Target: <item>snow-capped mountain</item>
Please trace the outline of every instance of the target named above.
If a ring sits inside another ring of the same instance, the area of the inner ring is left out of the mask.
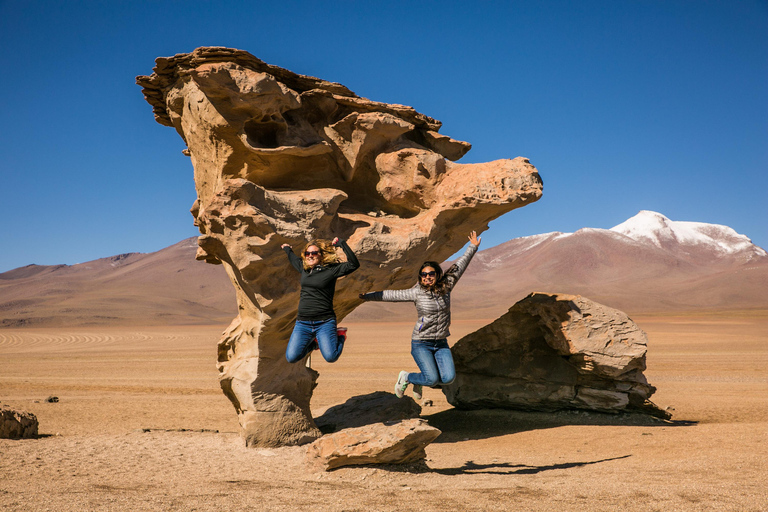
[[[695,248],[700,251],[710,251],[721,256],[741,254],[747,260],[768,256],[765,250],[753,244],[747,236],[738,233],[728,226],[695,222],[673,221],[659,213],[643,210],[633,217],[611,229],[611,231],[622,234],[639,242],[652,244],[659,248],[671,250],[679,250],[683,248]]]
[[[611,229],[584,228],[572,233],[555,232],[514,239],[478,253],[452,295],[453,318],[495,318],[532,291],[580,294],[598,302],[632,313],[645,312],[751,309],[768,310],[768,257],[767,252],[727,226],[670,220],[661,214],[645,211]],[[194,237],[154,253],[120,255],[74,265],[26,266],[0,274],[0,327],[122,324],[143,325],[227,322],[237,313],[233,287],[222,268],[195,261],[196,242]],[[386,320],[410,320],[413,315],[412,304],[388,304],[362,305],[349,319]]]
[[[578,267],[577,258],[590,267],[599,261],[610,266],[622,266],[620,262],[609,263],[606,259],[619,257],[627,262],[637,259],[637,264],[650,268],[657,262],[679,266],[689,264],[720,267],[768,260],[768,252],[753,244],[750,239],[727,226],[695,222],[674,221],[659,213],[645,210],[611,229],[584,228],[572,233],[553,232],[514,239],[492,248],[480,252],[473,263],[474,271],[483,271],[507,265],[512,261],[528,258],[532,254],[537,254],[536,259],[543,257],[540,253],[556,246],[564,250],[563,255],[551,255],[550,262],[571,260]],[[596,254],[578,257],[585,247],[603,248]]]
[[[658,213],[644,211],[611,229],[584,228],[572,233],[553,232],[515,239],[478,252],[453,296],[454,303],[492,318],[532,291],[559,292],[583,295],[604,304],[631,312],[648,311],[739,309],[768,308],[768,253],[728,226],[701,223],[673,221]],[[455,315],[461,315],[457,306]]]

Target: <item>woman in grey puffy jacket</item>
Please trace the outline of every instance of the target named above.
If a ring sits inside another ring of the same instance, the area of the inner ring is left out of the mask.
[[[450,293],[465,270],[478,248],[481,240],[473,230],[469,236],[470,245],[465,252],[444,275],[439,264],[433,261],[426,261],[420,266],[417,285],[405,290],[389,290],[360,294],[360,298],[367,301],[414,302],[419,317],[412,333],[411,353],[421,373],[400,372],[395,388],[395,395],[401,398],[409,383],[413,385],[413,396],[418,400],[422,399],[422,386],[445,385],[451,383],[455,377],[454,363],[447,341],[451,319],[450,306]]]

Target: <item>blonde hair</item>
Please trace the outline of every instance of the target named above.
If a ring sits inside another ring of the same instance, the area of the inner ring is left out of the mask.
[[[312,268],[307,265],[304,254],[310,246],[317,246],[320,250],[320,263],[324,265],[339,263],[336,253],[335,248],[330,240],[322,239],[318,239],[316,240],[310,240],[305,246],[301,254],[305,270],[309,270]]]

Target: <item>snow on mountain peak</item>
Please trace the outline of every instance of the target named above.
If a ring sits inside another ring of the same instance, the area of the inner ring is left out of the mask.
[[[738,233],[728,226],[696,222],[674,221],[657,212],[643,210],[633,217],[609,230],[619,233],[640,242],[649,242],[661,248],[667,248],[677,244],[689,246],[709,247],[721,253],[730,254],[746,251],[754,252],[762,256],[768,255],[764,250],[752,244],[751,240],[747,237]]]

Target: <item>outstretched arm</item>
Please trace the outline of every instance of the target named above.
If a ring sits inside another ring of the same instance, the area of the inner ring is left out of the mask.
[[[416,298],[416,287],[411,287],[413,288],[402,290],[387,290],[367,293],[365,294],[359,294],[359,298],[365,301],[403,302],[413,302]]]
[[[303,262],[298,256],[296,256],[289,244],[282,244],[281,247],[287,255],[291,265],[298,271],[302,273],[304,269]]]
[[[481,237],[477,237],[476,231],[473,230],[468,237],[471,244],[475,246],[475,247],[479,247],[481,241]]]
[[[449,287],[453,288],[468,266],[472,258],[477,251],[481,240],[473,229],[468,238],[469,238],[470,244],[465,252],[448,270],[445,275],[445,279],[448,283]]]

